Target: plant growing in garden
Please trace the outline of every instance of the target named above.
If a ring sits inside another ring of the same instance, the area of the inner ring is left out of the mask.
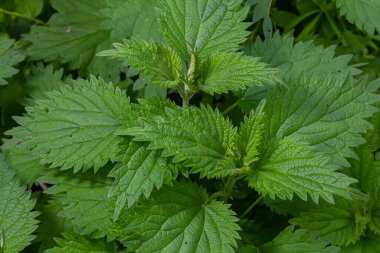
[[[13,118],[18,126],[6,127],[0,158],[0,252],[219,252],[290,252],[378,252],[380,248],[380,170],[377,151],[379,147],[379,79],[361,73],[360,65],[349,65],[349,55],[335,56],[335,47],[316,46],[310,42],[295,42],[292,35],[273,32],[269,11],[272,1],[214,0],[166,0],[64,1],[52,0],[52,7],[57,11],[44,26],[34,26],[25,37],[26,45],[12,46],[13,40],[2,39],[0,60],[5,66],[0,75],[1,92],[9,92],[13,86],[7,82],[18,72],[14,67],[28,55],[28,61],[48,61],[53,65],[35,64],[27,74],[25,93],[20,101],[25,107],[25,112]],[[355,24],[373,34],[380,31],[375,19],[365,23],[361,12],[355,13],[352,7],[354,1],[338,1],[312,4],[321,8],[333,31],[337,32],[329,10],[336,6]],[[262,23],[265,40],[255,35]],[[380,5],[373,3],[373,10],[380,14]],[[293,28],[303,19],[299,18],[288,26]],[[246,17],[251,17],[256,25],[252,33],[252,22]],[[307,36],[306,28],[299,34]]]

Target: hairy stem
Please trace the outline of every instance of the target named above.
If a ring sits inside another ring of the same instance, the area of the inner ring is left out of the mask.
[[[0,12],[5,14],[21,18],[32,21],[38,24],[45,24],[44,22],[38,19],[32,18],[34,17],[29,17],[19,13],[10,11],[0,8]]]
[[[186,81],[182,81],[182,86],[181,84],[179,88],[178,87],[178,91],[182,99],[182,107],[186,108],[187,107],[189,106],[189,102],[191,98],[192,98],[195,93],[195,92],[192,87],[190,83],[191,82]]]
[[[190,98],[189,99],[186,95],[182,97],[183,101],[182,102],[182,107],[185,108],[189,106],[189,102]]]
[[[263,199],[263,195],[262,195],[254,201],[245,211],[240,218],[241,219],[243,219],[257,204]]]

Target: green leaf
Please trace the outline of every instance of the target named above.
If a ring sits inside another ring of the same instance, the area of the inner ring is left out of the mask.
[[[339,166],[350,166],[346,159],[347,157],[356,157],[351,148],[361,145],[364,141],[360,134],[364,133],[370,128],[370,124],[364,119],[371,117],[378,109],[372,105],[379,100],[380,96],[374,93],[380,84],[379,79],[368,84],[367,80],[363,78],[357,81],[351,80],[347,80],[341,85],[332,80],[317,77],[311,78],[305,76],[299,79],[288,81],[288,87],[278,87],[271,91],[266,103],[265,112],[265,123],[268,127],[267,135],[265,139],[280,138],[287,136],[298,138],[314,147],[320,152],[331,159],[332,163]]]
[[[367,233],[367,235],[361,238],[360,241],[353,245],[345,246],[347,247],[342,247],[342,249],[341,253],[376,253],[380,252],[380,239],[378,235],[375,235],[371,233]]]
[[[333,203],[333,194],[347,198],[351,198],[350,194],[349,185],[357,181],[343,174],[335,172],[336,167],[329,165],[329,159],[324,155],[300,140],[293,137],[286,137],[276,143],[264,153],[259,162],[250,173],[248,176],[250,186],[255,188],[260,194],[268,195],[272,198],[278,197],[281,199],[292,199],[294,194],[297,194],[301,199],[306,200],[308,194],[315,203],[317,204],[320,196],[327,201]]]
[[[62,233],[63,238],[56,238],[55,240],[58,246],[47,250],[46,253],[68,253],[66,252],[75,253],[117,253],[117,248],[115,243],[107,243],[103,240],[96,240],[86,237],[82,236],[72,233]]]
[[[374,123],[375,128],[370,130],[365,136],[365,137],[368,142],[356,149],[357,159],[351,159],[351,167],[345,168],[345,173],[352,177],[356,178],[358,181],[358,188],[368,194],[370,198],[367,207],[370,217],[369,227],[374,233],[380,234],[380,160],[377,159],[375,153],[380,145],[377,135],[379,130],[376,117],[377,118],[379,114],[378,112],[370,122]]]
[[[50,19],[47,26],[33,26],[30,33],[26,35],[26,40],[32,43],[31,47],[26,51],[32,60],[39,60],[50,61],[59,60],[63,63],[68,63],[72,69],[77,69],[86,70],[92,74],[100,74],[105,78],[115,81],[119,81],[120,65],[117,61],[109,59],[95,58],[96,53],[110,47],[111,43],[122,41],[120,39],[134,37],[144,39],[157,39],[161,36],[159,35],[158,22],[155,13],[155,9],[157,5],[155,0],[140,1],[134,0],[115,0],[111,1],[95,0],[85,0],[81,1],[69,0],[65,1],[55,0],[51,1],[52,6],[57,12]]]
[[[126,119],[123,122],[123,126],[115,133],[118,135],[129,135],[129,128],[139,127],[140,128],[144,126],[144,122],[155,117],[160,116],[164,116],[167,109],[174,109],[172,110],[178,109],[177,105],[171,100],[159,97],[153,97],[146,99],[141,99],[136,103],[130,103],[131,109],[126,115]]]
[[[44,2],[43,0],[15,0],[16,8],[16,12],[17,12],[28,17],[37,17],[41,12],[43,8]]]
[[[272,241],[260,247],[260,252],[263,253],[326,253],[337,253],[340,249],[332,246],[328,246],[328,241],[322,239],[315,235],[311,235],[300,229],[294,231],[294,226],[289,226],[282,232]]]
[[[239,132],[236,143],[237,143],[237,147],[240,154],[243,158],[244,165],[248,166],[259,159],[259,147],[261,143],[262,139],[264,125],[262,121],[264,116],[263,110],[265,105],[265,100],[257,107],[255,111],[251,111],[248,117],[245,117],[244,122],[240,125]]]
[[[58,212],[58,216],[68,220],[73,227],[73,231],[81,235],[90,235],[94,238],[99,238],[111,235],[110,230],[112,226],[112,216],[114,209],[114,201],[108,197],[108,193],[110,184],[106,177],[106,173],[100,173],[94,174],[90,172],[83,173],[79,172],[75,176],[70,173],[61,173],[49,174],[40,179],[42,182],[54,185],[45,192],[62,205],[62,209]]]
[[[255,58],[235,53],[222,53],[214,53],[208,57],[206,61],[201,65],[200,74],[200,88],[204,91],[211,94],[218,93],[224,93],[230,91],[238,91],[254,85],[261,85],[266,82],[272,82],[275,78],[276,69],[269,68],[266,64],[259,62],[259,58]]]
[[[368,143],[367,143],[355,149],[356,159],[350,159],[351,166],[344,169],[344,172],[350,176],[358,180],[358,187],[366,193],[374,197],[375,197],[380,187],[380,161],[375,159],[375,155],[369,150],[367,148]]]
[[[313,41],[295,43],[295,39],[292,34],[288,34],[281,36],[278,31],[271,37],[267,37],[264,41],[259,38],[256,39],[255,43],[250,43],[244,46],[243,50],[247,55],[255,57],[261,57],[261,61],[269,64],[270,66],[279,70],[278,76],[282,79],[286,80],[293,79],[297,79],[302,74],[306,76],[321,76],[335,80],[337,84],[345,81],[348,76],[352,76],[360,74],[360,70],[356,68],[359,65],[349,65],[352,55],[341,55],[334,58],[336,46],[332,46],[325,48],[322,46],[316,46]],[[270,85],[265,85],[261,87],[252,87],[247,90],[241,103],[241,107],[246,111],[249,111],[256,106],[261,99],[267,97],[268,90],[275,84]]]
[[[125,42],[114,44],[115,48],[116,49],[104,51],[98,54],[100,56],[110,56],[117,59],[125,60],[130,64],[139,69],[145,75],[150,78],[152,83],[168,88],[177,86],[179,84],[181,75],[182,67],[181,60],[175,51],[169,47],[164,45],[159,45],[153,42],[149,42],[133,40],[123,40]]]
[[[380,235],[380,184],[378,183],[377,186],[377,191],[373,196],[372,195],[370,200],[371,222],[369,223],[369,227],[371,230],[372,231],[378,235]],[[377,177],[378,182],[380,182],[379,181],[380,177]]]
[[[27,54],[34,60],[42,60],[51,61],[59,59],[64,63],[70,63],[72,68],[78,68],[82,66],[87,66],[91,61],[95,54],[97,46],[109,38],[109,31],[99,29],[102,22],[107,18],[99,11],[107,7],[106,1],[98,0],[85,0],[81,1],[69,0],[65,1],[51,0],[52,7],[58,12],[49,19],[48,26],[33,26],[30,33],[26,36],[26,40],[32,43],[32,46],[28,49]]]
[[[130,37],[138,39],[151,39],[155,41],[160,41],[162,37],[156,12],[156,8],[159,1],[155,0],[146,0],[142,1],[138,0],[113,0],[109,2],[109,7],[102,11],[107,18],[102,24],[102,28],[107,29],[111,31],[111,41],[119,41],[123,38],[128,38]]]
[[[6,38],[0,38],[0,86],[8,83],[8,81],[4,79],[12,77],[14,74],[18,73],[18,70],[13,67],[15,65],[22,61],[25,58],[16,47],[12,47],[14,40],[4,39]]]
[[[287,217],[289,216],[294,217],[299,217],[301,212],[309,210],[309,209],[317,207],[320,204],[317,204],[310,199],[306,201],[302,200],[301,198],[296,195],[295,195],[292,200],[272,199],[268,196],[267,196],[263,198],[263,202],[265,206],[269,207],[272,212],[274,212],[279,215]]]
[[[40,158],[30,153],[28,149],[19,145],[15,139],[3,139],[4,143],[1,148],[4,154],[8,161],[11,168],[17,172],[18,177],[23,184],[27,184],[29,188],[38,181],[36,180],[43,175],[45,171],[45,166],[40,163]]]
[[[54,238],[60,236],[61,233],[66,232],[73,232],[72,226],[69,220],[65,219],[57,215],[63,209],[62,204],[58,201],[54,199],[46,199],[48,198],[42,200],[40,199],[36,206],[36,210],[40,211],[40,215],[39,217],[40,223],[36,231],[37,236],[33,244],[40,243],[38,249],[38,253],[43,252],[47,249],[54,247],[55,243]]]
[[[380,129],[380,111],[378,111],[371,117],[369,121],[373,128],[368,131],[365,135],[364,137],[366,141],[366,144],[362,147],[366,150],[373,152],[376,152],[380,146],[380,132],[377,130]],[[375,104],[377,108],[380,108],[380,104],[378,103]],[[360,149],[357,149],[357,153],[359,151],[360,153]]]
[[[262,19],[269,18],[269,14],[272,1],[270,0],[248,0],[247,3],[247,4],[252,5],[255,7],[253,13],[253,23],[255,23]]]
[[[261,61],[267,63],[272,67],[279,69],[279,76],[287,80],[293,78],[298,78],[301,74],[308,75],[319,75],[327,77],[332,77],[338,82],[342,82],[346,80],[347,75],[356,75],[362,72],[353,65],[348,65],[352,57],[351,55],[341,55],[334,58],[336,46],[325,47],[315,45],[313,41],[302,42],[302,41],[295,43],[295,39],[292,34],[288,34],[281,36],[279,32],[276,32],[273,37],[262,40],[258,37],[254,43],[245,45],[244,50],[247,55],[257,57],[261,57]]]
[[[9,167],[4,158],[2,153],[0,153],[0,215],[0,251],[3,253],[15,253],[20,251],[30,244],[30,243],[34,237],[32,234],[37,227],[37,220],[35,219],[38,213],[31,210],[35,207],[35,200],[30,199],[32,193],[24,191],[26,187],[22,186]]]
[[[272,2],[272,0],[248,0],[248,4],[252,5],[256,5],[253,11],[253,15],[252,22],[255,23],[262,19],[263,19],[263,29],[264,35],[266,38],[272,36],[273,31],[273,27],[271,19],[269,15],[270,15],[270,11]]]
[[[356,243],[364,233],[364,231],[369,221],[369,217],[365,207],[365,203],[361,202],[354,202],[341,199],[333,205],[323,205],[318,208],[309,210],[302,213],[300,217],[296,218],[290,220],[290,223],[297,225],[309,232],[314,232],[319,236],[326,239],[334,245],[341,246]]]
[[[118,161],[118,163],[110,173],[109,176],[114,178],[114,182],[109,192],[109,196],[117,196],[117,201],[115,207],[114,219],[118,218],[127,201],[128,207],[131,207],[140,197],[143,193],[147,198],[155,187],[159,189],[163,184],[168,183],[176,176],[177,165],[171,163],[169,158],[162,157],[162,150],[150,150],[147,143],[142,143],[131,141],[127,141],[126,152],[113,160]],[[149,119],[159,115],[165,115],[166,108],[176,109],[176,105],[168,99],[154,97],[149,99],[139,101],[139,104],[131,104],[132,110],[127,116],[127,118],[123,123],[123,127],[118,132],[118,134],[128,134],[129,132],[124,130],[134,126],[143,127],[143,121],[140,119]]]
[[[239,237],[238,233],[239,227],[236,223],[237,219],[234,213],[229,209],[229,205],[216,201],[209,201],[207,194],[204,190],[193,184],[188,182],[182,182],[180,183],[174,183],[173,186],[165,186],[159,191],[152,194],[151,200],[143,205],[129,226],[129,231],[138,236],[130,237],[126,243],[135,253],[154,252],[217,252],[223,253],[228,252],[233,252],[237,246],[236,241]]]
[[[121,149],[120,144],[122,138],[113,134],[120,126],[129,110],[129,103],[124,93],[110,83],[106,84],[103,80],[92,77],[89,81],[81,80],[73,81],[71,85],[62,86],[60,91],[50,92],[47,100],[40,100],[35,107],[27,108],[27,114],[23,117],[17,117],[16,120],[21,126],[13,129],[7,133],[12,135],[17,141],[31,149],[34,154],[41,156],[43,163],[50,163],[52,167],[60,167],[66,169],[73,167],[76,172],[82,168],[85,170],[91,167],[97,170],[118,153]]]
[[[151,150],[147,149],[147,144],[145,144],[134,142],[130,142],[127,149],[117,165],[115,167],[108,176],[113,177],[114,181],[112,187],[109,192],[109,197],[117,196],[118,200],[117,200],[114,218],[117,218],[125,205],[126,201],[129,208],[139,199],[142,194],[148,198],[154,188],[160,189],[163,184],[171,182],[175,178],[174,176],[175,166],[171,164],[169,158],[161,158],[161,151],[157,150]]]
[[[380,1],[356,0],[337,0],[336,4],[340,11],[340,15],[346,15],[347,19],[352,23],[356,25],[357,28],[364,30],[373,36],[376,30],[380,34],[380,15],[379,17],[380,9]]]
[[[32,74],[26,77],[27,79],[25,84],[25,88],[30,98],[26,99],[25,104],[30,105],[28,106],[34,105],[34,100],[42,99],[46,99],[47,97],[46,93],[53,90],[58,90],[61,85],[63,85],[62,81],[63,72],[62,68],[54,72],[53,65],[49,65],[45,66],[41,63],[36,64],[31,67],[32,71]]]
[[[191,54],[195,52],[202,58],[216,51],[223,52],[231,52],[235,51],[239,48],[239,44],[243,42],[248,34],[245,30],[249,25],[248,23],[243,23],[249,8],[240,9],[241,0],[204,0],[194,1],[172,0],[162,0],[160,4],[159,15],[159,19],[162,31],[169,45],[177,51],[183,60],[190,60]]]
[[[236,131],[233,127],[230,121],[226,120],[221,113],[210,108],[202,106],[201,108],[192,107],[184,109],[180,108],[174,109],[166,109],[166,114],[152,118],[140,119],[143,126],[126,129],[122,131],[125,134],[135,136],[133,140],[138,141],[150,142],[148,149],[163,149],[162,157],[173,157],[173,162],[177,163],[181,162],[185,167],[191,167],[193,173],[201,173],[201,176],[210,178],[228,175],[235,166],[230,156],[233,144],[236,135]]]

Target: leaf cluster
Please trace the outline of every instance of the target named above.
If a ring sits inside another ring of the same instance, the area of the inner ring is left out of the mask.
[[[105,1],[95,0],[66,1],[18,0],[13,3],[0,3],[0,29],[5,35],[0,37],[0,131],[2,140],[0,154],[0,253],[29,252],[100,252],[104,253],[127,252],[262,252],[266,253],[343,252],[375,253],[380,251],[380,158],[379,70],[370,66],[377,62],[380,6],[373,1],[290,1],[286,7],[280,1],[260,0],[125,0]]]

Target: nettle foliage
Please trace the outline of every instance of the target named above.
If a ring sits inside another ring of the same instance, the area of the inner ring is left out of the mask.
[[[19,252],[31,243],[39,243],[38,252],[260,252],[380,252],[380,166],[376,152],[380,146],[378,104],[380,97],[376,92],[380,85],[380,80],[369,81],[356,66],[349,65],[350,55],[335,56],[335,47],[324,48],[309,42],[295,42],[291,35],[270,34],[264,39],[242,45],[247,39],[250,22],[244,22],[250,8],[243,7],[242,0],[84,1],[51,1],[57,11],[46,26],[35,26],[25,39],[33,44],[26,53],[34,60],[60,61],[75,69],[105,76],[105,79],[92,75],[87,79],[68,80],[53,87],[51,83],[61,83],[62,70],[54,71],[52,66],[36,65],[31,73],[39,77],[27,79],[31,88],[41,82],[45,86],[39,91],[33,91],[25,101],[25,114],[14,118],[18,125],[7,132],[0,156],[0,253]],[[137,100],[128,96],[124,88],[104,79],[117,81],[122,64],[132,66],[147,82],[179,95],[182,103],[163,97],[154,97]],[[239,105],[245,114],[241,120],[232,120],[214,106],[190,103],[199,94],[219,95],[228,93],[237,96]],[[260,201],[270,210],[290,218],[274,237],[262,238],[267,232],[257,216],[251,215]],[[12,66],[23,59],[15,48],[9,49],[11,41],[2,41],[3,49],[0,61],[9,65],[0,72],[0,84],[17,72]],[[36,182],[47,188],[37,203],[23,184],[31,186]],[[356,23],[373,33],[376,24],[363,24],[361,19],[348,15]],[[354,1],[337,1],[344,14]],[[71,16],[75,19],[72,26],[66,27]],[[110,69],[101,69],[104,60]],[[149,22],[152,35],[146,33]]]

